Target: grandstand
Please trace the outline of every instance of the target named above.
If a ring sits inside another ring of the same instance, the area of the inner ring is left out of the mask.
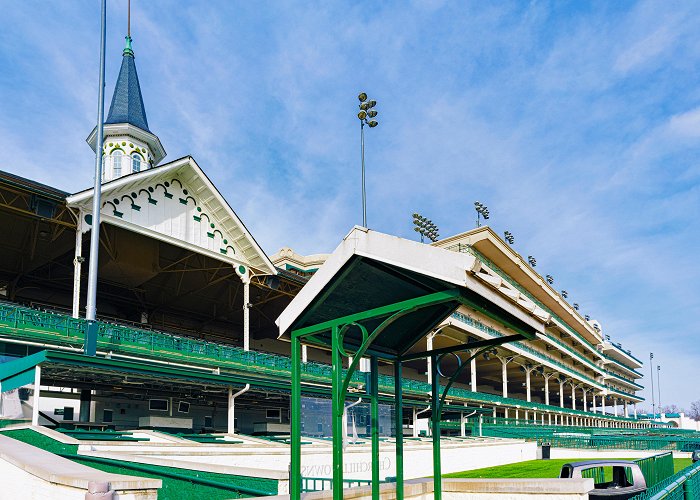
[[[318,288],[334,254],[299,255],[287,247],[269,257],[197,162],[190,156],[163,163],[166,150],[148,126],[129,37],[105,130],[96,323],[85,320],[88,242],[92,227],[93,189],[69,193],[8,172],[0,172],[0,223],[5,230],[0,245],[0,427],[3,435],[80,463],[126,473],[151,474],[173,491],[179,488],[174,470],[196,470],[192,481],[215,490],[245,495],[283,493],[288,488],[292,418],[293,373],[299,357],[299,386],[304,408],[299,422],[304,456],[303,489],[321,488],[331,474],[328,464],[336,450],[331,413],[335,372],[348,373],[356,348],[341,367],[321,338],[312,336],[292,358],[290,328],[279,328],[277,322],[299,303],[321,303],[328,309],[316,317],[331,321],[339,311],[364,313],[387,297],[405,300],[443,283],[433,275],[444,266],[459,276],[435,313],[420,324],[397,379],[394,363],[369,352],[350,376],[341,432],[347,454],[354,457],[345,485],[366,483],[381,440],[381,481],[399,475],[401,449],[411,461],[406,477],[431,476],[431,443],[441,443],[443,456],[455,458],[444,470],[451,473],[473,466],[462,454],[465,448],[480,448],[476,461],[493,465],[535,457],[537,445],[545,443],[568,448],[689,451],[700,443],[700,437],[637,414],[642,362],[603,332],[603,327],[572,304],[487,225],[426,245],[355,227],[348,237],[375,238],[396,253],[420,256],[413,263],[384,263],[334,270],[349,293],[372,281],[376,285],[357,301],[323,302],[336,290]],[[96,331],[96,356],[85,355],[88,331]],[[445,390],[441,411],[434,411],[436,393]],[[435,360],[424,353],[446,353]],[[87,140],[95,148],[95,130]]]

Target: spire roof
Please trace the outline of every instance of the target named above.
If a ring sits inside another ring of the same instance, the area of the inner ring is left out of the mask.
[[[121,67],[107,118],[105,124],[127,123],[149,132],[148,124],[144,105],[134,59],[134,53],[131,47],[131,37],[127,36]]]

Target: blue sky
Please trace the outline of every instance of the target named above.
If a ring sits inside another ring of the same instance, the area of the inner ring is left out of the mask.
[[[357,93],[363,90],[378,101],[380,126],[367,133],[368,219],[370,228],[412,238],[411,213],[418,210],[436,222],[445,237],[474,227],[473,201],[487,203],[495,231],[511,230],[520,254],[536,256],[540,273],[552,274],[574,303],[602,323],[604,331],[643,360],[651,350],[662,367],[662,402],[686,406],[700,396],[694,377],[700,361],[698,267],[700,197],[700,4],[696,2],[308,2],[266,2],[133,0],[132,11],[133,44],[150,127],[161,138],[170,160],[191,154],[221,190],[269,255],[286,245],[302,253],[330,252],[352,225],[361,222]],[[99,1],[46,2],[0,0],[4,19],[0,37],[0,168],[74,192],[91,185],[94,158],[85,140],[96,120],[99,43]],[[108,1],[107,107],[119,67],[126,26],[126,0]]]

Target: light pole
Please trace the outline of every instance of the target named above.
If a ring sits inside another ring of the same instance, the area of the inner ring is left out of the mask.
[[[654,357],[654,353],[650,353],[650,370],[652,389],[652,419],[655,419],[656,412],[655,411],[654,390],[653,371],[653,365],[652,361]]]
[[[361,159],[362,181],[362,201],[363,223],[363,227],[367,227],[366,204],[365,162],[364,153],[364,126],[367,125],[371,128],[378,126],[378,121],[372,119],[377,116],[377,112],[375,109],[377,102],[374,100],[368,100],[367,94],[363,92],[357,96],[360,102],[359,106],[360,110],[357,115],[361,124]]]
[[[84,348],[84,353],[91,356],[95,356],[97,339],[96,304],[100,223],[102,170],[103,154],[104,97],[106,34],[106,1],[103,0],[101,4],[100,64],[99,71],[98,106],[95,168],[93,198],[88,281],[86,317],[88,323]]]
[[[658,404],[659,410],[661,413],[661,400],[660,381],[660,365],[657,365],[657,382],[658,400]]]
[[[438,227],[430,220],[417,213],[413,213],[413,224],[415,225],[414,230],[420,234],[422,244],[424,241],[425,236],[433,242],[435,242],[439,238]]]
[[[481,217],[483,216],[484,220],[489,220],[489,211],[487,206],[478,201],[477,200],[474,204],[477,215],[477,228],[481,226],[480,216]]]

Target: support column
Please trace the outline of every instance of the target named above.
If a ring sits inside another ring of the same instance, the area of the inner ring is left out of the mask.
[[[564,409],[564,382],[562,379],[558,379],[560,390],[559,389],[560,403],[560,407]]]
[[[593,390],[592,397],[592,411],[593,413],[597,413],[596,408],[597,407],[596,400],[595,390]]]
[[[378,358],[375,356],[371,356],[371,436],[372,458],[372,495],[373,499],[379,500],[379,489],[380,485],[379,472],[379,429],[378,394]],[[343,433],[347,433],[347,429],[343,429]],[[344,405],[344,396],[341,403]]]
[[[575,386],[573,382],[571,385],[572,404],[572,409],[576,410],[575,391]]]
[[[342,417],[344,410],[344,394],[341,394],[343,375],[342,357],[340,351],[339,329],[335,324],[332,328],[332,441],[333,500],[343,500],[343,440]]]
[[[40,397],[41,373],[41,365],[36,365],[35,369],[34,390],[34,396],[32,414],[32,426],[39,426]],[[81,412],[82,410],[82,404],[81,406]]]
[[[432,384],[433,371],[432,366],[433,360],[431,355],[426,358],[427,366],[427,376],[428,384]],[[434,333],[428,333],[426,340],[426,351],[430,353],[433,349],[433,339],[435,335]]]
[[[79,422],[90,422],[90,412],[92,391],[89,389],[81,389],[80,394]]]
[[[244,351],[250,351],[250,307],[251,307],[249,294],[250,292],[250,279],[247,269],[246,271],[246,275],[242,277],[244,289],[243,290],[243,345]]]
[[[626,418],[630,418],[629,417],[628,401],[624,400],[624,415]]]
[[[526,368],[526,398],[528,402],[531,402],[531,370]]]
[[[81,211],[78,216],[80,221],[77,226],[76,233],[74,260],[73,300],[72,307],[72,318],[79,318],[80,314],[80,299],[81,277],[81,266],[84,259],[82,256],[82,231],[81,229],[82,215]]]
[[[231,385],[228,388],[228,403],[227,426],[227,430],[228,434],[235,434],[235,401],[233,397],[233,391]]]
[[[433,498],[436,500],[441,500],[442,496],[441,465],[441,456],[440,441],[441,437],[439,407],[440,402],[439,385],[436,357],[433,353],[431,357],[432,389],[432,430],[433,452],[433,469],[434,475],[433,479],[434,485]]]
[[[470,387],[472,392],[477,392],[477,378],[476,369],[476,356],[471,359],[470,373],[471,371],[471,383]]]
[[[586,412],[588,411],[587,402],[587,394],[588,390],[584,388],[582,388],[583,398],[583,411]]]
[[[639,418],[637,416],[637,410],[636,401],[634,404],[634,417],[635,419]]]
[[[397,360],[394,364],[395,394],[395,438],[396,442],[395,447],[396,475],[396,500],[403,500],[404,496],[403,446],[403,414],[402,391],[402,366],[401,361]],[[415,426],[415,407],[414,409],[414,428]]]
[[[308,361],[308,346],[306,345],[302,345],[302,361],[303,363],[307,363]]]
[[[502,365],[502,396],[507,399],[508,395],[508,382],[507,369],[507,365],[513,358],[506,358],[498,357],[501,361]]]
[[[613,401],[614,415],[617,416],[618,416],[618,403],[617,398],[614,398]]]
[[[550,405],[549,388],[549,379],[552,375],[545,373],[543,376],[545,381],[544,383],[545,403],[546,405]]]
[[[292,334],[291,357],[291,405],[290,448],[291,459],[290,470],[290,498],[297,499],[301,497],[301,393],[300,339]]]

